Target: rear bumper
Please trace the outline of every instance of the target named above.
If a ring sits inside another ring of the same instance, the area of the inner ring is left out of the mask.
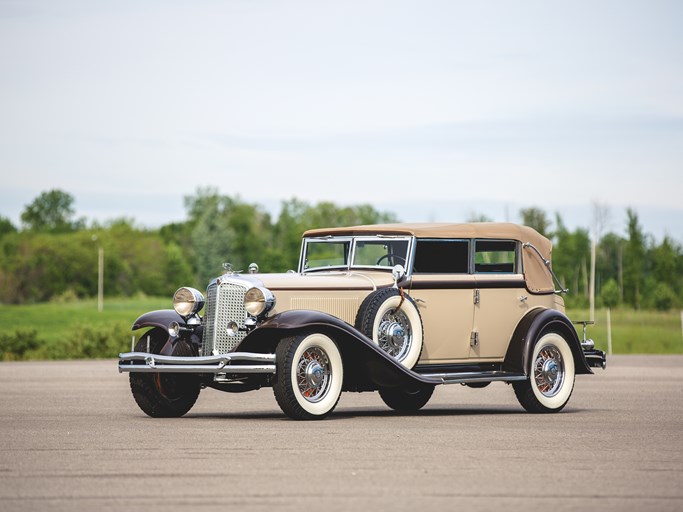
[[[606,367],[606,352],[599,350],[589,350],[583,352],[587,363],[589,367],[596,368],[601,368],[604,370]]]
[[[234,374],[276,374],[275,354],[236,352],[211,356],[183,357],[175,356],[167,356],[142,352],[119,353],[119,372],[158,373],[163,373]]]

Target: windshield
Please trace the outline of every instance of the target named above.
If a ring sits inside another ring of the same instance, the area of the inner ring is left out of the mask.
[[[313,238],[304,239],[300,271],[305,272],[330,269],[359,268],[393,268],[397,263],[407,268],[407,263],[411,239],[407,237],[386,238],[372,237],[330,237],[317,239]]]

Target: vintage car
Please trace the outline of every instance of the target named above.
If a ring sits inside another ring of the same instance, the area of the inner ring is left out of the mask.
[[[133,330],[148,328],[129,353],[119,354],[119,371],[129,372],[131,391],[141,410],[153,417],[179,417],[191,410],[201,389],[208,387],[227,392],[242,392],[270,386],[283,413],[294,419],[320,419],[333,412],[342,391],[378,391],[385,404],[398,411],[417,411],[428,402],[436,385],[457,383],[479,388],[497,380],[512,385],[522,408],[535,413],[558,412],[568,403],[577,374],[593,374],[591,367],[606,367],[606,357],[586,336],[586,321],[581,339],[564,312],[563,289],[551,269],[551,242],[531,228],[507,223],[472,223],[468,224],[393,224],[310,230],[304,234],[298,270],[282,274],[259,274],[257,264],[250,265],[247,273],[234,272],[226,263],[226,272],[209,283],[205,296],[194,288],[182,287],[173,295],[173,309],[149,312],[134,321]]]

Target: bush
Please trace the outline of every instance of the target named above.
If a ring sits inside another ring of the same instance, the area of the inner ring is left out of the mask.
[[[603,305],[608,308],[613,308],[617,306],[620,302],[620,292],[619,287],[615,279],[610,279],[603,286],[600,295]]]
[[[27,353],[36,349],[43,343],[38,337],[36,329],[31,330],[18,330],[12,333],[0,333],[0,359],[7,361],[14,361],[24,359]]]
[[[656,309],[660,311],[667,311],[671,309],[674,304],[676,297],[675,293],[669,284],[659,282],[655,288],[652,295],[652,300]]]
[[[65,343],[51,346],[48,353],[44,354],[46,358],[55,359],[113,358],[117,357],[120,352],[128,351],[130,347],[129,341],[131,333],[128,326],[119,322],[102,325],[78,325],[69,336]]]

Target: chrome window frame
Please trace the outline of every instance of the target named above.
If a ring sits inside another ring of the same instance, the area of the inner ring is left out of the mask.
[[[339,270],[350,271],[354,269],[359,270],[376,270],[391,271],[393,267],[378,265],[353,265],[356,255],[357,243],[367,241],[376,242],[403,241],[407,242],[407,246],[405,254],[406,261],[404,266],[407,276],[411,272],[414,255],[415,237],[410,235],[379,235],[368,235],[356,236],[350,235],[318,237],[307,237],[303,239],[298,268],[300,274]],[[335,242],[350,242],[349,258],[346,265],[338,265],[308,269],[304,268],[307,251],[309,243],[333,243]]]
[[[469,272],[473,275],[523,275],[523,260],[521,256],[521,241],[513,239],[481,238],[473,238],[470,247],[470,263]],[[511,242],[515,244],[515,259],[513,272],[476,272],[476,247],[478,241],[487,242]]]

